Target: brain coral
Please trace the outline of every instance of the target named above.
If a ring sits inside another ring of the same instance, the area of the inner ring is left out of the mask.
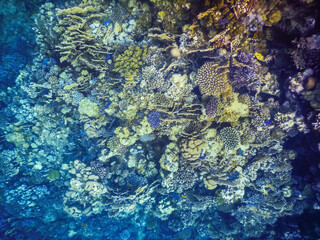
[[[199,85],[201,93],[205,95],[214,96],[219,97],[221,94],[229,92],[231,87],[229,83],[228,74],[228,69],[227,65],[224,65],[220,66],[219,64],[212,62],[206,62],[198,71],[197,82]]]
[[[229,150],[233,150],[234,149],[239,145],[240,141],[240,136],[237,130],[231,127],[226,127],[220,130],[220,136],[224,144],[225,148],[225,149]]]

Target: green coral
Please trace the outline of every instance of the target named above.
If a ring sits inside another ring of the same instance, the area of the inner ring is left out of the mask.
[[[89,117],[99,117],[99,107],[97,103],[93,102],[90,99],[86,98],[85,98],[80,101],[78,110],[81,115],[87,115]]]
[[[120,73],[121,77],[123,77],[127,78],[131,80],[137,75],[140,69],[140,68],[143,64],[148,53],[148,49],[144,45],[142,49],[138,46],[131,46],[123,53],[116,57],[113,71]]]
[[[49,171],[47,177],[47,178],[50,182],[55,181],[60,179],[60,172],[57,170],[52,169],[52,170]]]

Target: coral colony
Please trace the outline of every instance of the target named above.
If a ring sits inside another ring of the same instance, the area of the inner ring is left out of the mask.
[[[315,0],[123,0],[25,1],[11,0],[0,3],[0,18],[2,22],[0,61],[0,239],[48,239],[191,240],[291,240],[320,239],[320,3]]]

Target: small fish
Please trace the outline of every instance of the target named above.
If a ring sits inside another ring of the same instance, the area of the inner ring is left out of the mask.
[[[185,200],[187,197],[185,195],[181,194],[181,198],[182,196]]]
[[[110,101],[108,101],[105,106],[105,109],[108,109],[112,102]]]
[[[260,61],[264,61],[264,57],[261,53],[257,52],[253,55]]]
[[[103,25],[106,25],[110,23],[110,21],[108,20],[104,22]]]
[[[106,63],[111,57],[111,55],[110,54],[106,54]]]
[[[201,160],[201,161],[206,159],[206,155],[205,154],[204,155],[205,151],[204,149],[201,149],[199,160]]]
[[[272,122],[271,118],[270,120],[266,120],[265,122],[266,126],[270,125]]]

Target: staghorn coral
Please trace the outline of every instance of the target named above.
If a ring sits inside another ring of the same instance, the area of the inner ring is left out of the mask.
[[[214,96],[218,97],[222,94],[224,94],[230,91],[231,87],[229,83],[228,72],[228,70],[227,65],[221,66],[219,64],[212,62],[206,62],[199,70],[198,68],[198,73],[197,78],[196,80],[200,88],[200,90],[203,95]]]
[[[221,129],[219,133],[220,136],[224,144],[226,150],[232,150],[236,148],[237,148],[240,143],[240,136],[237,130],[231,127],[226,127],[222,129]]]

